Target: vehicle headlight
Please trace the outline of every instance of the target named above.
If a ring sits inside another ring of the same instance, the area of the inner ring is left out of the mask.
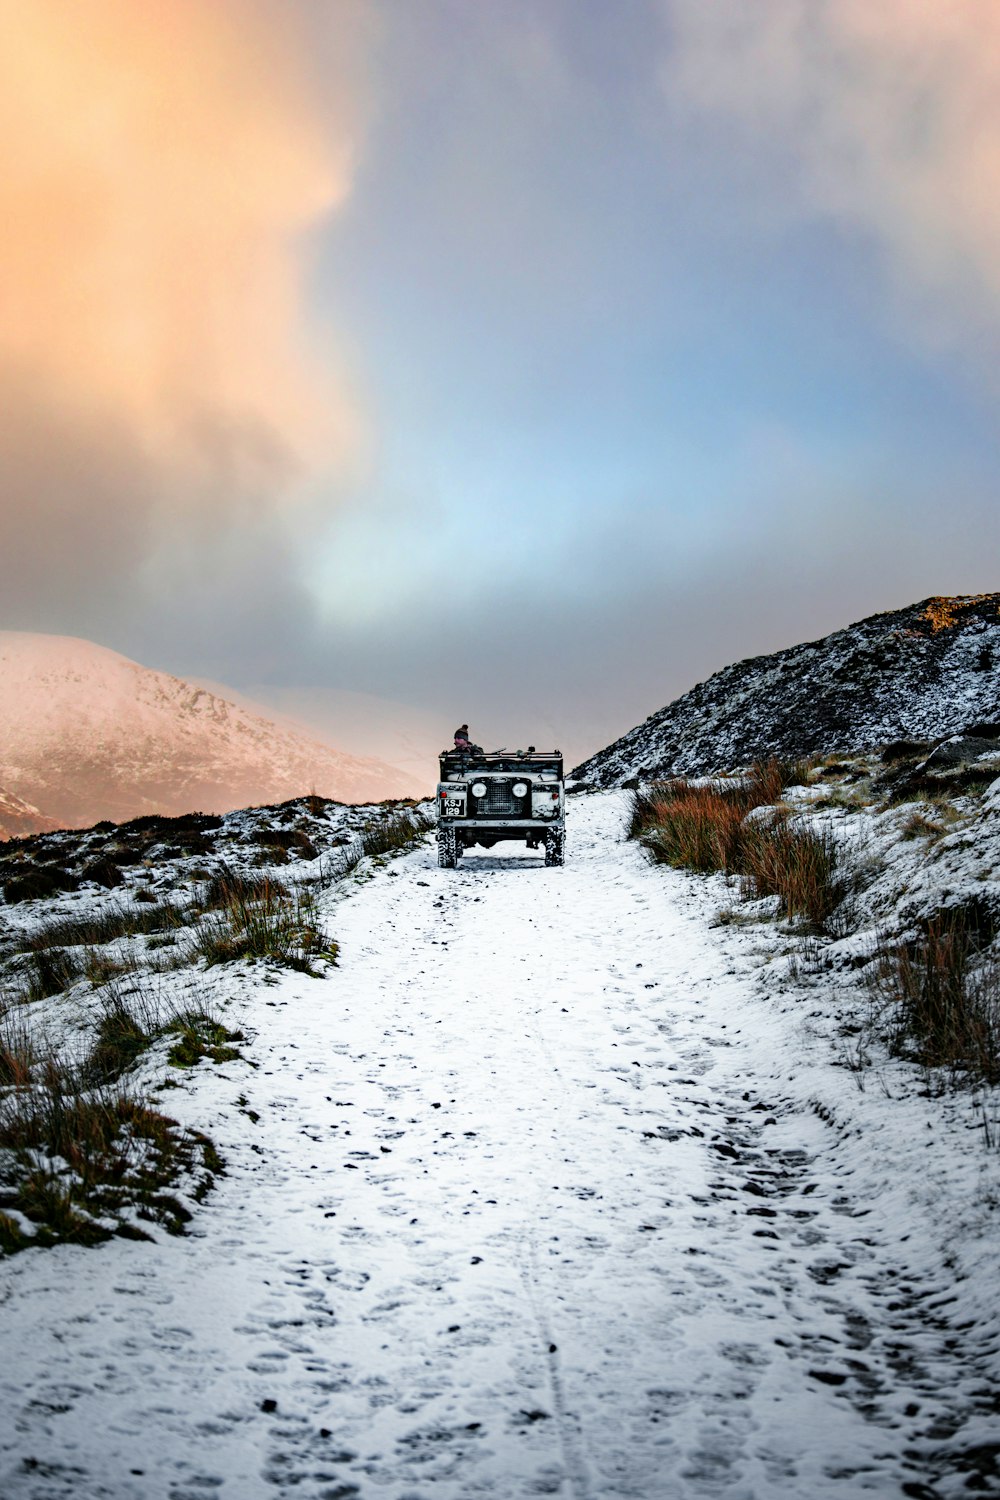
[[[514,783],[512,789],[513,795],[518,798],[522,798],[527,795],[529,789],[527,784],[522,781]]]
[[[481,782],[477,782],[472,785],[471,790],[473,795],[478,798],[482,798],[486,796],[487,788],[485,784]]]

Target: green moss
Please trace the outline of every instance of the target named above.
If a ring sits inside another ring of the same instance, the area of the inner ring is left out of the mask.
[[[191,1068],[206,1057],[216,1064],[234,1061],[242,1056],[239,1050],[230,1044],[246,1040],[242,1032],[229,1030],[219,1021],[204,1014],[190,1013],[176,1018],[165,1030],[177,1037],[168,1054],[168,1061],[177,1068]]]

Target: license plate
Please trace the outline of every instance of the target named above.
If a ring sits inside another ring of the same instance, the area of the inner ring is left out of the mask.
[[[462,799],[454,798],[446,798],[444,801],[444,811],[446,816],[461,816],[464,809],[464,803]]]

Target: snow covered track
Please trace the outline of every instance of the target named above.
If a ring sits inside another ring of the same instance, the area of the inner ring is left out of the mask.
[[[326,983],[286,973],[246,993],[253,1062],[192,1074],[184,1112],[213,1134],[229,1167],[186,1239],[24,1252],[5,1266],[0,1493],[11,1500],[203,1500],[203,1496],[463,1500],[557,1494],[567,1500],[964,1495],[967,1468],[976,1468],[978,1493],[991,1493],[986,1417],[998,1329],[958,1266],[942,1267],[956,1163],[923,1147],[929,1106],[859,1095],[823,1037],[762,1001],[734,934],[707,931],[712,892],[693,878],[651,867],[621,837],[622,801],[613,793],[572,803],[566,867],[546,870],[530,851],[467,856],[456,871],[438,871],[432,846],[397,861],[329,914],[342,962]],[[910,1135],[915,1171],[900,1179],[899,1143]]]

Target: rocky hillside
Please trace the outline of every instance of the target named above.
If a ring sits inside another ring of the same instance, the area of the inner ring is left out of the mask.
[[[931,740],[975,729],[1000,731],[1000,593],[927,599],[901,610],[875,615],[818,640],[728,666],[662,709],[570,773],[576,779],[603,786],[680,774],[699,775],[734,768],[771,755],[791,758],[816,752],[858,753],[900,738]]]
[[[356,844],[354,863],[385,841],[385,829],[423,830],[429,805],[404,800],[370,804],[344,804],[311,794],[279,805],[241,809],[224,815],[196,813],[170,818],[151,814],[118,824],[103,822],[84,830],[65,830],[11,837],[0,848],[0,890],[6,933],[15,919],[12,908],[24,908],[20,921],[56,914],[66,917],[120,910],[123,900],[144,903],[172,900],[205,879],[257,875],[263,866],[268,880],[278,880],[277,867],[288,866],[287,878],[292,884],[328,881],[331,868]],[[0,961],[0,992],[4,984]]]
[[[7,800],[0,801],[0,838],[60,827],[85,827],[105,818],[118,822],[149,814],[172,816],[194,811],[220,813],[247,806],[278,802],[312,792],[343,802],[359,803],[405,796],[421,790],[411,777],[377,761],[345,754],[181,679],[151,670],[83,639],[0,631],[0,784]]]

